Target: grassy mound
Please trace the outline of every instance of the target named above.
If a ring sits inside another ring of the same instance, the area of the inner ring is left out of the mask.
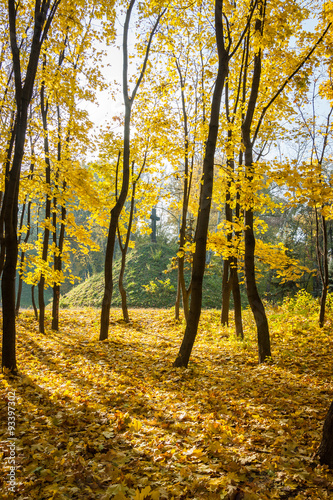
[[[124,283],[127,294],[128,306],[133,307],[152,307],[157,308],[172,307],[175,302],[177,283],[177,269],[171,269],[171,261],[177,252],[177,245],[162,242],[154,243],[146,242],[137,244],[135,248],[128,252]],[[104,277],[102,272],[92,276],[82,283],[75,287],[61,299],[61,307],[101,307],[104,288]],[[220,307],[221,295],[221,283],[220,266],[212,264],[205,277],[203,307],[208,308]],[[115,261],[114,274],[114,290],[112,302],[112,306],[119,306],[121,302],[117,283],[120,267],[120,257]]]

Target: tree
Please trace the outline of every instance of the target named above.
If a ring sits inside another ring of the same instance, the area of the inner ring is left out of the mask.
[[[4,200],[5,249],[6,253],[2,279],[3,329],[2,368],[16,373],[16,336],[15,313],[15,277],[18,253],[17,232],[18,197],[20,176],[27,126],[28,109],[32,96],[39,60],[41,49],[47,35],[60,2],[60,0],[35,2],[33,12],[20,12],[19,6],[15,4],[15,0],[8,0],[8,13],[11,49],[13,62],[15,86],[16,116],[15,123],[15,146],[7,183],[5,187]],[[27,56],[27,61],[24,60],[25,53],[20,50],[18,39],[17,20],[19,14],[25,14],[28,24],[33,25],[30,41],[30,49]],[[22,71],[25,66],[27,62],[25,75],[23,79]]]
[[[255,273],[255,246],[254,223],[254,203],[256,163],[254,159],[254,146],[259,137],[261,144],[258,160],[261,157],[265,143],[271,132],[269,128],[260,139],[259,133],[263,133],[262,126],[267,113],[280,97],[287,86],[299,72],[321,42],[330,28],[330,24],[327,25],[319,39],[314,44],[311,49],[297,57],[296,68],[292,70],[285,68],[287,75],[282,86],[274,73],[270,75],[271,63],[267,74],[266,64],[269,59],[269,50],[265,57],[264,47],[267,42],[266,33],[268,20],[276,15],[274,5],[271,11],[267,11],[266,1],[259,1],[252,31],[249,35],[245,67],[244,84],[249,77],[249,89],[244,117],[241,126],[245,173],[246,197],[244,207],[245,213],[244,218],[245,232],[245,253],[244,258],[247,295],[257,325],[259,362],[263,362],[271,357],[269,329],[265,310],[257,289]],[[304,15],[302,7],[298,5],[297,10],[299,16],[298,23],[300,27]],[[280,40],[277,36],[276,47],[280,44],[284,46],[286,37],[284,35]],[[251,44],[253,44],[253,67],[249,60]],[[289,23],[294,23],[295,12],[291,19],[286,18],[286,28]],[[268,95],[272,96],[265,105],[262,99],[267,99]],[[265,90],[261,89],[264,83]],[[258,106],[261,111],[257,111]]]
[[[216,40],[219,63],[212,100],[208,135],[203,163],[203,172],[198,217],[195,235],[195,250],[193,258],[192,277],[192,289],[189,315],[183,341],[173,366],[182,367],[187,367],[192,349],[197,333],[201,310],[202,298],[202,283],[205,269],[207,237],[213,187],[214,161],[219,125],[220,105],[225,81],[227,77],[230,60],[237,50],[248,28],[248,23],[251,18],[253,10],[252,2],[249,11],[245,15],[246,21],[232,51],[232,36],[229,23],[223,10],[223,4],[222,0],[215,0],[215,20]]]
[[[130,138],[131,116],[132,106],[146,70],[151,46],[153,39],[161,18],[165,12],[165,9],[161,11],[160,9],[150,33],[145,52],[143,64],[138,78],[135,84],[133,91],[129,94],[128,55],[128,39],[129,27],[132,11],[137,0],[131,0],[126,12],[123,36],[123,95],[125,111],[123,139],[123,151],[122,184],[118,199],[111,210],[111,215],[106,248],[104,278],[104,292],[101,311],[100,340],[108,339],[109,319],[113,288],[113,255],[119,218],[127,197],[129,185],[130,173]]]

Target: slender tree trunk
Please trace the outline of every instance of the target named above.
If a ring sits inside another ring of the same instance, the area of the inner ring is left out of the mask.
[[[248,299],[256,324],[258,340],[259,363],[262,363],[271,357],[270,340],[268,323],[264,307],[257,289],[255,274],[255,262],[254,258],[255,246],[255,240],[253,228],[253,210],[245,210],[245,223],[246,227],[245,234],[245,265],[246,287]]]
[[[177,279],[177,290],[175,306],[175,318],[178,322],[180,318],[180,306],[181,290],[180,279],[179,268],[178,266]]]
[[[232,260],[231,264],[233,276],[232,277],[233,294],[234,306],[234,314],[236,331],[236,335],[242,339],[244,338],[243,326],[242,321],[242,307],[240,289],[238,275],[238,260],[235,256]],[[240,195],[238,191],[237,192],[236,198],[235,217],[236,220],[239,224],[240,218],[240,206],[239,201]],[[241,232],[236,231],[235,235],[236,239],[240,240],[241,236]],[[240,154],[239,163],[240,165],[242,162],[242,154]]]
[[[18,316],[20,308],[20,304],[22,291],[23,280],[21,275],[20,274],[19,279],[18,288],[16,302],[16,316]],[[29,239],[30,235],[30,225],[31,205],[31,201],[28,202],[27,213],[27,231],[26,235],[24,239],[24,243],[27,243]],[[23,250],[21,253],[20,264],[20,268],[22,269],[25,258],[25,253]],[[23,220],[22,218],[22,222],[23,224]],[[22,223],[21,226],[22,228]]]
[[[203,165],[203,174],[198,217],[195,238],[196,247],[193,259],[191,302],[188,320],[182,344],[174,364],[177,367],[187,367],[196,336],[201,312],[202,298],[202,286],[205,267],[207,237],[213,185],[214,163],[215,152],[218,132],[220,107],[222,92],[228,71],[229,54],[224,45],[222,14],[222,0],[216,0],[215,5],[215,18],[216,36],[219,59],[219,64],[212,101],[211,110],[208,139],[206,145],[205,155]]]
[[[35,285],[32,285],[31,289],[31,293],[32,305],[34,311],[34,315],[37,322],[38,320],[38,310],[36,306],[34,290],[35,289]]]
[[[2,286],[3,326],[2,361],[2,367],[7,369],[14,373],[17,371],[16,358],[16,337],[15,310],[16,292],[15,287],[16,269],[18,254],[17,223],[18,221],[18,199],[20,172],[24,149],[25,137],[27,125],[27,104],[20,104],[17,113],[17,120],[14,155],[11,168],[8,175],[8,181],[6,185],[4,199],[5,250],[5,260],[2,277]]]
[[[136,185],[140,178],[145,166],[146,162],[147,155],[147,151],[146,151],[143,162],[135,180],[134,177],[134,160],[132,163],[132,190],[131,199],[130,212],[125,242],[123,246],[119,229],[118,225],[118,240],[122,255],[121,266],[118,283],[120,292],[121,298],[123,317],[125,322],[129,322],[129,316],[128,311],[126,291],[123,285],[124,274],[126,265],[126,258],[130,240],[133,221],[134,218],[135,202]]]
[[[231,262],[231,257],[229,256],[225,261],[224,259],[222,282],[222,299],[221,322],[222,325],[229,325],[230,294],[232,287],[232,280],[230,264]],[[230,205],[231,199],[230,191],[231,187],[231,180],[228,179],[226,190],[225,213],[225,218],[226,222],[231,224],[233,216],[232,209]],[[226,175],[230,176],[232,171],[234,171],[234,161],[233,156],[230,155],[227,159],[227,170]],[[232,233],[229,227],[228,229],[227,236],[227,245],[230,246],[232,239]],[[226,102],[227,116],[229,119],[229,108],[227,86],[226,87]],[[232,140],[232,132],[229,128],[228,133],[228,143],[230,144]]]
[[[186,287],[184,272],[185,256],[185,252],[184,248],[186,241],[186,226],[188,210],[192,179],[193,171],[193,164],[194,156],[192,156],[192,164],[190,169],[189,166],[189,141],[188,118],[186,109],[185,94],[185,81],[182,74],[181,69],[176,58],[176,66],[178,71],[180,82],[181,91],[182,109],[184,133],[184,181],[183,192],[182,215],[179,236],[179,251],[182,255],[178,257],[178,278],[183,301],[183,308],[186,321],[188,320],[189,312],[189,291]]]
[[[108,339],[109,319],[113,288],[113,257],[119,217],[128,193],[130,173],[130,133],[131,111],[134,100],[144,75],[147,66],[152,40],[161,18],[167,9],[165,9],[158,15],[155,23],[150,33],[149,39],[146,48],[144,60],[140,75],[132,92],[129,96],[128,87],[128,33],[131,14],[133,8],[136,0],[131,0],[126,15],[124,27],[123,44],[123,93],[125,109],[123,145],[123,171],[122,186],[119,197],[111,211],[111,216],[108,234],[106,250],[104,276],[104,292],[101,311],[100,340]]]
[[[57,215],[56,211],[58,202],[56,197],[53,197],[53,204],[54,209],[53,216],[53,225],[54,229],[53,238],[54,245],[57,250],[54,254],[54,271],[60,275],[62,268],[62,257],[65,234],[65,225],[67,213],[66,212],[66,208],[64,204],[61,207],[61,213],[60,228],[59,241],[57,241]],[[51,326],[52,330],[59,331],[59,318],[60,296],[60,283],[56,281],[53,285],[52,319],[52,323]],[[61,126],[60,106],[57,105],[58,135],[57,156],[58,166],[62,160]],[[59,66],[62,64],[64,56],[64,51],[60,54],[59,61]],[[59,190],[59,168],[56,174],[56,183]],[[67,183],[65,179],[62,185],[63,194],[66,190]],[[66,139],[67,145],[70,139],[69,132]]]
[[[222,289],[222,299],[221,320],[221,324],[228,326],[229,322],[230,295],[232,287],[232,283],[230,267],[230,257],[223,261]]]
[[[100,340],[104,340],[108,338],[109,323],[109,319],[113,288],[113,258],[119,217],[127,196],[129,183],[129,176],[130,170],[129,166],[130,152],[130,128],[131,106],[129,101],[125,106],[124,136],[123,157],[123,175],[121,192],[119,197],[111,211],[111,216],[108,234],[105,259],[104,278],[104,292],[101,311]]]
[[[0,216],[0,244],[1,242],[0,251],[0,276],[1,276],[3,269],[5,258],[4,224],[5,206],[5,199],[6,187],[8,183],[10,164],[14,146],[16,134],[16,128],[15,113],[13,113],[11,121],[11,126],[10,137],[7,148],[6,154],[6,158],[4,167],[5,177],[5,188],[3,193],[2,191],[2,200]]]
[[[8,0],[8,10],[11,50],[13,62],[15,85],[16,113],[16,128],[14,154],[8,178],[8,182],[5,187],[4,202],[5,248],[5,260],[2,278],[3,333],[2,356],[2,367],[13,372],[17,372],[16,359],[16,335],[15,312],[15,278],[18,253],[17,230],[18,198],[21,167],[24,152],[24,148],[27,126],[27,114],[32,95],[42,44],[46,37],[60,0],[55,0],[49,12],[49,5],[44,3],[36,2],[34,16],[33,35],[30,50],[29,59],[24,80],[22,81],[20,48],[17,43],[16,24],[17,7],[15,0]]]
[[[48,102],[45,103],[45,82],[43,82],[41,88],[41,110],[44,136],[45,170],[46,191],[51,191],[51,169],[49,149],[48,128],[47,124]],[[50,218],[51,214],[51,201],[50,192],[47,192],[45,200],[45,222],[43,243],[42,252],[42,260],[46,266],[47,261],[49,242],[50,231],[48,226],[51,220]],[[45,274],[42,269],[38,289],[39,315],[39,332],[45,334],[45,302],[44,298],[45,278]],[[44,61],[44,68],[45,66],[45,59]]]
[[[327,226],[326,219],[322,214],[320,217],[321,221],[322,237],[322,250],[321,252],[319,241],[319,229],[318,216],[317,209],[315,209],[316,225],[316,250],[318,265],[319,272],[322,285],[322,290],[320,302],[319,325],[321,329],[324,325],[325,319],[326,304],[329,282],[328,255],[328,249]]]
[[[57,247],[58,251],[58,255],[54,255],[54,270],[60,273],[62,269],[62,255],[65,236],[66,209],[63,205],[62,205],[61,212],[60,231],[58,243]],[[61,288],[59,283],[54,283],[53,288],[52,318],[52,330],[59,331],[59,318],[60,296],[60,288]],[[66,181],[64,181],[63,186],[63,191],[67,190],[66,189]]]
[[[124,320],[127,324],[129,321],[129,315],[128,311],[127,300],[126,291],[123,284],[124,273],[126,264],[126,254],[122,252],[121,267],[118,283],[120,295],[121,295],[121,301],[123,317]]]
[[[245,212],[245,254],[244,258],[247,296],[256,323],[258,340],[259,363],[263,363],[267,359],[271,357],[269,330],[268,323],[264,307],[257,289],[255,273],[255,247],[254,224],[253,204],[250,198]],[[262,56],[260,47],[254,58],[254,65],[251,90],[246,115],[242,125],[242,138],[245,151],[245,176],[248,183],[248,188],[250,192],[254,174],[253,153],[253,144],[251,140],[251,127],[256,106],[258,96],[261,73]],[[255,24],[255,30],[261,37],[263,28],[263,24],[265,16],[265,1],[261,1],[258,7],[260,16],[257,17]],[[249,192],[250,197],[253,195]]]
[[[237,260],[235,257],[232,262],[231,272],[232,276],[231,278],[232,282],[233,297],[234,303],[234,316],[235,324],[236,336],[242,339],[244,338],[242,319],[242,310],[240,290],[238,277],[237,266]]]

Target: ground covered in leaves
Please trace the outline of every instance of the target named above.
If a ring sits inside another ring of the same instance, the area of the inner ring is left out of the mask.
[[[48,328],[46,335],[41,335],[30,311],[22,312],[18,321],[18,363],[21,377],[1,376],[1,437],[2,453],[0,487],[1,499],[133,499],[137,500],[190,499],[303,499],[320,500],[333,497],[333,475],[318,463],[315,453],[320,441],[324,418],[333,397],[332,374],[332,331],[333,311],[329,312],[325,327],[321,331],[316,327],[318,305],[303,294],[296,300],[290,300],[282,308],[269,311],[273,356],[272,363],[258,366],[254,324],[248,311],[244,313],[245,341],[239,341],[233,337],[233,329],[220,327],[218,311],[203,312],[198,337],[188,369],[172,368],[184,331],[184,324],[175,321],[171,310],[133,310],[129,325],[122,322],[120,310],[113,310],[109,341],[98,342],[99,310],[62,310],[61,330],[57,333]],[[15,416],[15,494],[8,489],[8,464],[10,456],[8,426],[8,404],[14,392],[16,397]]]

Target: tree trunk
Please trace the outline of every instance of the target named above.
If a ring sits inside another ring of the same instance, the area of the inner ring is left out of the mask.
[[[245,234],[245,265],[246,287],[248,299],[256,323],[257,331],[258,345],[259,363],[266,362],[267,358],[271,358],[270,340],[268,323],[264,307],[259,295],[257,288],[255,274],[255,262],[254,258],[255,246],[255,240],[253,228],[253,210],[245,210],[245,223],[246,227]]]
[[[18,253],[17,227],[18,199],[20,176],[27,126],[27,111],[31,100],[42,44],[46,37],[60,0],[56,0],[48,13],[49,8],[48,4],[36,2],[35,7],[33,33],[27,68],[23,84],[22,79],[20,50],[17,43],[16,24],[17,7],[15,0],[8,0],[8,10],[11,52],[12,54],[15,82],[16,118],[16,130],[14,154],[7,184],[5,188],[4,200],[5,250],[6,254],[2,280],[3,331],[2,367],[13,372],[17,372],[16,359],[16,336],[15,313],[15,278]]]
[[[193,259],[192,276],[191,305],[184,337],[179,352],[173,366],[180,367],[187,367],[196,336],[201,312],[202,298],[202,286],[205,267],[207,237],[211,203],[213,185],[214,163],[215,152],[219,125],[219,118],[221,98],[225,80],[228,73],[228,65],[229,55],[224,45],[222,15],[222,0],[216,0],[215,5],[215,17],[216,37],[219,59],[219,64],[212,101],[208,138],[206,145],[205,154],[203,165],[203,172],[197,224],[195,236],[195,241],[196,245]]]
[[[317,209],[315,209],[316,217],[316,249],[319,272],[322,284],[322,291],[320,303],[319,325],[321,329],[324,325],[325,319],[326,302],[328,290],[329,282],[328,255],[328,246],[327,229],[327,225],[325,217],[321,214],[322,235],[322,239],[323,245],[322,251],[320,250],[319,237],[319,229]]]
[[[255,271],[255,261],[254,259],[255,251],[254,221],[252,195],[251,186],[254,174],[253,155],[253,144],[251,140],[251,127],[256,106],[258,96],[261,73],[262,56],[260,47],[254,58],[254,64],[251,89],[246,115],[242,125],[242,139],[245,150],[245,176],[248,184],[249,196],[248,206],[245,210],[245,254],[244,258],[245,268],[246,287],[248,299],[256,324],[257,328],[259,359],[259,363],[263,363],[266,359],[271,357],[269,330],[268,323],[264,307],[259,295],[256,284]],[[255,22],[255,30],[260,37],[262,35],[263,25],[265,14],[263,1],[258,4],[259,15]]]
[[[230,257],[223,261],[222,289],[222,299],[221,320],[221,324],[228,326],[229,322],[230,295],[232,287],[232,284],[230,268]]]
[[[24,151],[24,147],[27,124],[27,115],[28,103],[23,102],[18,102],[16,132],[14,154],[12,164],[8,177],[8,181],[5,188],[4,201],[5,248],[5,260],[2,277],[2,284],[3,330],[2,355],[2,367],[14,373],[17,371],[16,357],[16,339],[15,306],[16,292],[15,287],[16,269],[18,254],[17,223],[18,221],[18,200],[20,173]]]
[[[232,285],[234,305],[234,314],[235,324],[236,336],[242,339],[244,338],[243,328],[242,321],[242,311],[241,298],[239,284],[237,268],[237,260],[235,257],[233,260],[231,272],[232,274]]]
[[[125,242],[123,246],[119,229],[118,225],[118,236],[119,246],[121,250],[122,256],[121,262],[121,266],[118,283],[122,306],[123,318],[125,322],[129,322],[129,318],[127,302],[127,298],[126,291],[123,285],[124,274],[126,265],[126,258],[130,240],[135,208],[135,201],[136,185],[140,178],[146,164],[147,152],[146,150],[144,157],[141,167],[135,179],[134,178],[134,160],[132,163],[132,188],[130,210],[129,219],[127,228]]]
[[[123,93],[125,109],[124,126],[123,151],[123,171],[122,186],[120,195],[111,211],[111,216],[108,234],[106,250],[104,276],[104,292],[101,311],[100,340],[104,340],[108,338],[109,322],[109,318],[113,289],[113,257],[119,217],[127,197],[129,185],[130,171],[130,133],[131,111],[134,100],[144,75],[147,65],[152,40],[161,18],[167,9],[165,9],[159,14],[150,34],[146,48],[144,60],[140,75],[138,79],[131,95],[129,95],[128,88],[128,36],[129,24],[132,10],[136,0],[131,0],[126,13],[126,17],[124,26],[123,45]]]
[[[37,322],[38,320],[38,310],[36,306],[35,299],[34,291],[35,287],[35,285],[32,285],[31,290],[31,294],[32,304],[34,312],[34,315]]]
[[[42,82],[41,91],[41,109],[43,128],[44,135],[45,171],[46,190],[51,190],[51,169],[49,149],[48,130],[47,122],[48,104],[45,100],[45,82]],[[48,225],[50,223],[51,209],[51,201],[50,192],[47,192],[45,199],[45,219],[46,224],[44,228],[44,234],[42,252],[42,260],[46,266],[48,253],[50,231]],[[45,334],[45,302],[44,298],[45,278],[44,272],[42,269],[38,289],[39,317],[39,332]],[[43,66],[45,68],[45,58]]]
[[[185,81],[182,74],[181,69],[176,58],[176,66],[178,71],[180,82],[182,106],[183,123],[184,131],[184,179],[183,192],[182,215],[179,236],[179,251],[182,255],[178,257],[178,278],[183,301],[183,308],[186,321],[188,320],[189,312],[189,291],[186,287],[184,272],[185,256],[185,252],[184,248],[186,241],[186,225],[192,180],[193,172],[193,166],[194,154],[192,157],[192,161],[191,170],[189,167],[189,141],[188,118],[186,109],[185,94]]]
[[[53,240],[54,244],[58,251],[54,253],[54,271],[60,274],[62,267],[62,255],[65,236],[65,226],[67,213],[66,208],[64,205],[65,201],[61,207],[61,213],[60,228],[59,241],[57,241],[57,215],[56,211],[58,202],[56,196],[53,197],[53,206],[54,210],[53,215],[53,228],[54,226]],[[52,315],[52,322],[51,326],[52,330],[59,331],[59,318],[60,296],[60,283],[53,283],[53,290]],[[57,107],[58,135],[57,156],[58,165],[62,160],[61,126],[60,106],[58,104]],[[56,178],[56,186],[59,190],[59,169],[57,169]],[[65,193],[67,184],[65,179],[62,185],[62,192]],[[64,50],[59,58],[59,66],[62,64],[64,56]],[[70,134],[68,133],[66,140],[68,144],[70,140]]]
[[[126,264],[126,253],[122,253],[121,266],[118,283],[120,295],[121,295],[121,301],[123,317],[124,320],[127,324],[129,321],[129,317],[127,304],[127,300],[126,291],[123,285],[123,281],[125,268]]]
[[[178,321],[180,318],[180,301],[181,295],[180,278],[179,269],[178,267],[177,280],[177,290],[175,306],[175,319]]]
[[[331,469],[333,469],[333,402],[332,402],[329,409],[324,422],[322,440],[318,452],[319,460],[322,465],[327,465]]]
[[[63,206],[61,210],[61,224],[58,244],[57,248],[58,248],[59,255],[54,255],[54,270],[60,273],[62,269],[62,255],[65,236],[66,209],[64,206]],[[52,324],[51,326],[52,330],[59,331],[59,318],[60,296],[60,283],[54,283],[53,288],[52,318]],[[63,192],[66,188],[66,180],[63,183]]]
[[[188,290],[186,287],[184,272],[184,254],[183,256],[179,258],[178,267],[179,272],[180,276],[180,286],[182,297],[183,306],[184,314],[186,322],[188,321],[189,311],[189,298],[191,286],[191,284]]]
[[[18,317],[20,308],[20,303],[22,291],[23,280],[21,274],[19,274],[18,290],[17,292],[15,313]],[[27,211],[27,232],[23,243],[27,243],[30,235],[30,217],[31,201],[29,201]],[[22,210],[20,224],[20,231],[22,228],[24,219],[26,203],[26,198]],[[25,252],[22,251],[21,254],[19,269],[20,268],[21,270],[23,265],[25,256]],[[18,240],[18,246],[21,241],[21,234]],[[31,170],[33,170],[33,165],[31,165]]]
[[[10,165],[16,134],[16,126],[15,117],[13,113],[11,124],[11,131],[7,149],[6,152],[6,158],[4,167],[5,179],[5,185],[4,192],[0,194],[2,194],[2,201],[0,217],[0,240],[1,244],[0,249],[0,277],[3,270],[5,258],[4,223],[4,217],[5,211],[4,209],[5,205],[5,201],[6,187],[8,182]]]
[[[130,129],[131,107],[130,101],[126,101],[125,106],[124,134],[123,155],[123,173],[122,186],[120,195],[111,211],[111,216],[108,234],[105,259],[104,280],[104,293],[102,303],[101,316],[100,335],[99,339],[104,340],[108,338],[109,323],[109,319],[111,304],[113,289],[113,257],[119,218],[120,214],[125,202],[128,192],[130,168],[129,169],[130,151]]]

